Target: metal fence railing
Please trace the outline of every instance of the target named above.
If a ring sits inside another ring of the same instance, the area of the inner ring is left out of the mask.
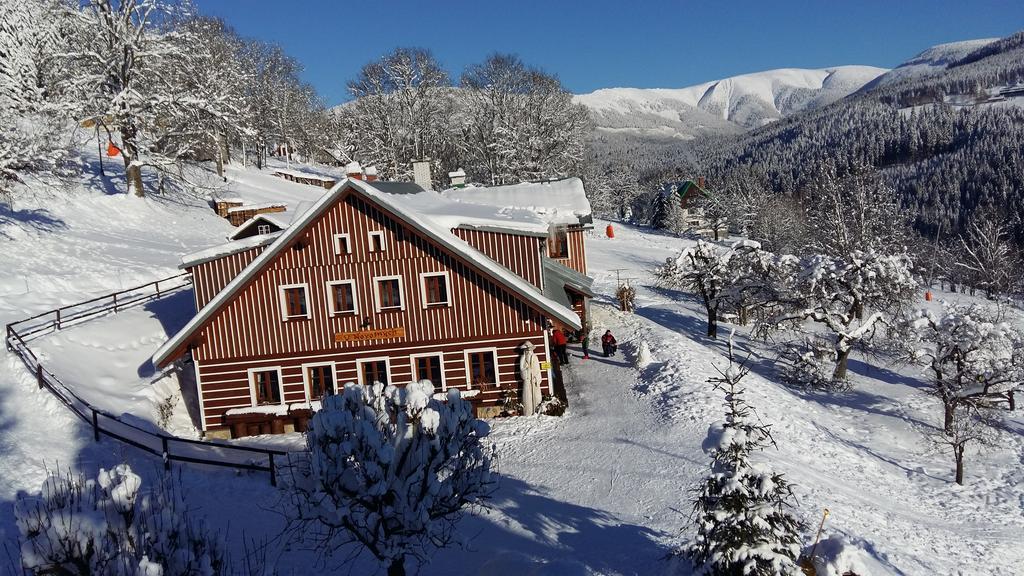
[[[154,282],[52,310],[6,325],[5,347],[19,356],[35,377],[40,389],[45,388],[72,412],[91,426],[96,442],[105,435],[161,458],[168,471],[172,461],[256,471],[268,472],[272,486],[277,484],[277,458],[288,454],[283,451],[182,438],[146,429],[124,421],[112,414],[94,406],[79,396],[57,376],[45,368],[26,342],[26,338],[53,330],[58,330],[105,314],[112,313],[174,293],[191,285],[189,274],[182,274]]]

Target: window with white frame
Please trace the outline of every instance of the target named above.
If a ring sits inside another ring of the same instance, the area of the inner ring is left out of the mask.
[[[310,364],[303,365],[303,373],[307,398],[310,401],[320,400],[326,395],[334,394],[337,392],[335,375],[335,366],[333,362]]]
[[[282,317],[286,320],[306,318],[310,318],[310,312],[308,302],[308,284],[295,284],[283,285],[279,287]]]
[[[369,248],[369,252],[382,252],[386,251],[385,235],[383,231],[370,231],[368,234]]]
[[[497,348],[480,349],[466,350],[465,356],[468,389],[483,389],[499,386]]]
[[[329,311],[331,315],[358,314],[358,308],[356,300],[356,285],[354,280],[343,280],[339,281],[326,282],[329,306]]]
[[[346,233],[338,233],[333,235],[334,247],[334,251],[336,255],[349,254],[351,253],[350,235]]]
[[[413,380],[417,382],[425,380],[429,381],[433,384],[435,392],[443,392],[446,388],[443,368],[444,362],[442,353],[425,353],[423,354],[414,354],[410,356],[413,374]]]
[[[376,311],[399,310],[404,309],[404,302],[403,285],[401,276],[374,277],[374,296]]]
[[[283,396],[281,386],[281,371],[279,367],[272,367],[268,368],[256,368],[248,370],[251,389],[251,398],[253,406],[276,404],[281,404]]]
[[[386,385],[391,382],[390,366],[389,359],[386,357],[357,360],[357,364],[359,383],[365,385],[369,385],[375,383],[380,383]]]
[[[257,226],[257,235],[263,235],[271,233],[271,226],[267,224],[261,224]]]
[[[451,306],[450,280],[449,272],[420,273],[420,283],[422,304],[425,308],[430,307]]]

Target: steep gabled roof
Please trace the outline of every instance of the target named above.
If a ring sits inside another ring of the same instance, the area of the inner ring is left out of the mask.
[[[421,214],[402,205],[403,196],[389,194],[375,188],[373,184],[358,180],[347,179],[340,182],[277,236],[275,241],[234,278],[190,320],[188,324],[161,346],[153,356],[154,365],[162,367],[182,354],[190,341],[216,314],[238,294],[283,250],[302,234],[306,228],[340,199],[347,190],[353,190],[412,228],[464,260],[493,281],[506,287],[551,316],[572,327],[580,328],[579,317],[571,310],[548,298],[532,284],[478,251],[443,227]]]

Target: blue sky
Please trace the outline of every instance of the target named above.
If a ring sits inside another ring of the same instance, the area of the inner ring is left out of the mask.
[[[605,87],[681,87],[732,75],[784,67],[817,68],[849,64],[892,67],[930,45],[951,41],[1007,35],[1024,27],[1024,0],[925,0],[771,1],[571,1],[465,1],[193,0],[201,12],[222,17],[243,35],[278,43],[305,65],[304,78],[315,86],[329,105],[346,101],[345,83],[357,74],[362,65],[398,46],[428,47],[456,79],[465,65],[481,61],[491,52],[509,52],[560,77],[568,89],[579,94]]]

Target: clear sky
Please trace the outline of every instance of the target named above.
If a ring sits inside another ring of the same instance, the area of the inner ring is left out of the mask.
[[[222,17],[242,35],[279,43],[305,66],[304,78],[315,86],[329,105],[347,100],[345,85],[366,63],[399,46],[428,47],[456,79],[465,65],[478,62],[494,51],[515,53],[528,63],[558,75],[569,90],[580,94],[604,87],[682,87],[732,75],[784,67],[818,68],[854,63],[891,68],[931,45],[959,40],[1005,36],[1024,27],[1024,0],[918,0],[720,1],[504,0],[417,1],[285,0],[193,0],[202,13]]]

